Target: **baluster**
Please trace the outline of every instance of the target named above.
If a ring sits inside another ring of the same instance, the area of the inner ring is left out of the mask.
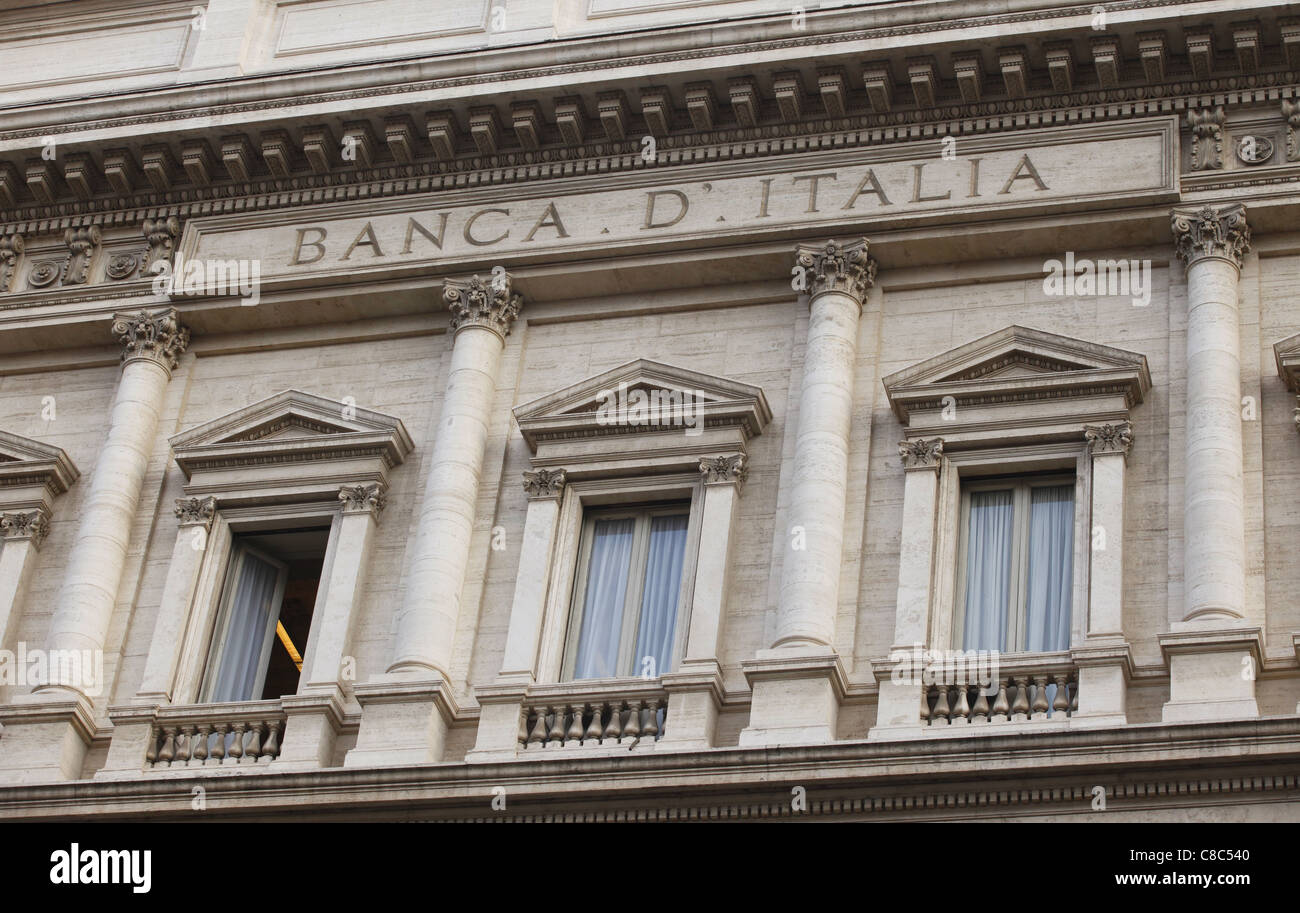
[[[984,723],[988,721],[989,711],[989,706],[984,686],[976,684],[975,689],[976,699],[971,712],[972,722]]]
[[[177,730],[175,727],[164,727],[164,740],[162,748],[158,756],[159,762],[170,763],[175,756],[175,738]]]
[[[921,725],[925,726],[929,725],[931,714],[929,702],[929,687],[923,684],[921,690],[920,717]]]
[[[230,728],[229,724],[221,723],[216,725],[217,738],[210,754],[210,757],[220,763],[225,755],[225,748],[226,736]]]
[[[562,744],[565,730],[564,723],[564,717],[563,706],[557,707],[547,707],[547,713],[551,718],[552,722],[547,733],[547,745],[558,744]]]
[[[148,764],[152,766],[158,758],[158,745],[160,734],[158,727],[151,725],[149,740],[145,759]]]
[[[212,726],[209,724],[203,723],[198,726],[198,737],[192,753],[192,758],[202,764],[208,756],[208,744]]]
[[[602,730],[602,713],[603,705],[596,703],[587,705],[591,711],[591,720],[583,736],[584,742],[593,742],[598,744],[601,738]]]
[[[948,699],[948,686],[945,684],[937,684],[938,698],[933,713],[933,717],[931,721],[931,725],[944,725],[948,724],[951,712]]]
[[[1073,677],[1071,684],[1071,690],[1069,710],[1072,716],[1078,709],[1078,680],[1077,675]]]
[[[238,762],[244,756],[244,746],[243,741],[247,724],[244,722],[236,722],[233,727],[234,737],[228,750],[227,755]]]
[[[527,708],[520,706],[520,718],[519,729],[517,735],[517,745],[520,747],[526,747],[528,736],[528,728],[529,712]]]
[[[659,734],[658,713],[660,702],[659,698],[647,702],[647,722],[643,730],[643,736],[652,741],[657,740]]]
[[[528,739],[528,745],[539,745],[544,743],[546,735],[545,712],[540,708],[535,708],[529,712],[535,713],[535,717],[532,729]]]
[[[1003,722],[1007,721],[1010,710],[1008,698],[1008,687],[1009,679],[1005,677],[1000,677],[999,681],[998,694],[996,698],[992,709],[994,722]]]
[[[614,701],[609,703],[610,717],[603,734],[603,740],[616,742],[620,741],[622,735],[621,710],[621,702]]]
[[[1055,676],[1055,682],[1057,689],[1052,705],[1053,713],[1053,717],[1062,716],[1066,715],[1069,707],[1069,696],[1067,682],[1068,675],[1063,674],[1059,674]]]
[[[266,721],[256,721],[250,725],[250,731],[252,735],[247,750],[248,756],[256,760],[262,756],[262,732],[266,725]]]
[[[1034,678],[1036,688],[1032,707],[1034,720],[1046,719],[1047,715],[1048,705],[1046,690],[1048,678],[1046,675],[1039,675]]]
[[[579,704],[568,708],[572,713],[572,719],[569,727],[566,733],[565,739],[566,743],[572,742],[577,743],[581,741],[584,731],[582,719],[583,715],[583,705]]]
[[[1016,721],[1027,719],[1029,710],[1028,695],[1028,677],[1020,676],[1013,679],[1018,693],[1012,706],[1012,719]]]
[[[195,727],[191,725],[181,726],[181,736],[178,740],[176,753],[174,758],[174,762],[182,764],[189,761],[193,745],[193,736],[195,731]]]
[[[634,740],[639,737],[642,731],[641,721],[642,707],[643,705],[641,701],[631,702],[628,720],[624,730],[624,735],[631,737]]]
[[[263,755],[269,757],[273,760],[278,757],[280,751],[279,736],[283,722],[277,719],[269,720],[269,733],[266,742],[263,747]]]

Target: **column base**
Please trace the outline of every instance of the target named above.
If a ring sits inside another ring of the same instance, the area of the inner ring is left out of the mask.
[[[665,720],[665,731],[656,746],[657,751],[688,751],[715,748],[716,725],[724,694],[721,666],[715,661],[702,662],[686,663],[678,671],[663,675],[660,680],[669,697],[668,708]]]
[[[828,647],[793,647],[758,651],[755,659],[741,662],[752,692],[750,724],[740,733],[739,743],[741,747],[795,744],[824,744],[836,740],[839,707],[847,687],[846,677],[838,654]]]
[[[275,770],[307,770],[331,767],[336,739],[343,723],[344,712],[342,691],[335,684],[318,688],[308,685],[309,690],[299,694],[283,696],[280,701],[286,717],[281,751],[274,763]]]
[[[363,710],[356,746],[345,756],[344,767],[374,767],[432,763],[441,761],[447,732],[458,711],[448,682],[438,678],[415,678],[395,674],[382,676],[354,686],[353,693]]]
[[[1220,629],[1188,628],[1158,635],[1162,651],[1170,668],[1170,701],[1163,706],[1162,718],[1164,722],[1202,721],[1257,718],[1259,714],[1254,683],[1262,666],[1263,648],[1261,627],[1256,626]]]
[[[1070,717],[1071,722],[1093,726],[1127,725],[1127,687],[1135,671],[1130,646],[1122,637],[1088,638],[1081,647],[1071,649],[1071,658],[1078,668],[1078,708]]]
[[[923,726],[920,713],[923,690],[926,651],[919,644],[911,647],[897,646],[892,648],[889,658],[872,662],[872,671],[878,687],[876,723],[868,730],[867,740],[896,740],[922,737],[928,728]]]
[[[95,726],[92,706],[84,696],[59,690],[16,696],[11,703],[0,708],[0,724],[4,727],[0,742],[0,784],[12,785],[81,780],[83,762],[95,732]]]

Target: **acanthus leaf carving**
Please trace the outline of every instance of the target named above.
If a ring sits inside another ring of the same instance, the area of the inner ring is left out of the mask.
[[[905,470],[939,470],[941,463],[944,442],[941,438],[934,438],[902,441],[898,445],[898,450]]]
[[[470,326],[490,329],[503,337],[507,335],[522,306],[522,297],[512,292],[511,277],[503,272],[494,272],[493,277],[486,281],[476,275],[467,280],[445,280],[444,299],[452,315],[451,328],[453,333]]]
[[[1131,447],[1133,437],[1131,421],[1123,421],[1118,423],[1099,425],[1084,425],[1084,435],[1091,453],[1095,455],[1099,454],[1116,453],[1127,455]]]
[[[806,290],[811,297],[830,291],[843,292],[862,302],[875,280],[877,264],[868,254],[869,242],[864,238],[844,243],[829,239],[821,246],[799,245],[796,256],[796,268]]]
[[[49,531],[50,515],[45,508],[39,507],[34,510],[0,513],[0,538],[7,540],[30,540],[34,548],[39,548]]]
[[[152,360],[169,372],[176,368],[179,356],[187,348],[190,336],[189,330],[180,324],[178,312],[173,307],[152,312],[144,310],[135,313],[120,313],[115,315],[112,331],[124,348],[122,358],[123,363],[138,359]]]
[[[357,485],[344,485],[340,487],[338,497],[345,513],[352,513],[363,512],[372,514],[377,518],[387,505],[387,487],[380,483]]]
[[[216,507],[216,500],[211,497],[202,498],[191,497],[175,499],[174,513],[182,526],[193,526],[198,525],[209,527],[215,515]]]
[[[1217,208],[1207,205],[1194,210],[1174,209],[1171,215],[1171,229],[1174,236],[1177,256],[1189,267],[1197,260],[1208,257],[1228,259],[1240,268],[1244,256],[1250,249],[1251,233],[1247,223],[1245,206],[1240,203]]]
[[[743,485],[748,475],[748,462],[745,454],[735,454],[722,456],[701,458],[699,466],[700,470],[706,484],[732,484]]]
[[[0,236],[0,292],[8,292],[12,287],[12,283],[16,270],[17,261],[24,249],[24,240],[21,234],[14,233]]]
[[[542,499],[559,498],[567,482],[567,472],[562,469],[540,469],[535,471],[524,471],[523,476],[523,487],[528,496],[532,499]]]
[[[144,257],[144,272],[151,272],[154,264],[160,260],[170,260],[175,242],[180,232],[180,222],[175,216],[165,218],[144,220],[142,228],[147,242],[147,247]]]
[[[68,285],[83,284],[87,282],[90,266],[95,253],[101,242],[101,232],[97,226],[91,225],[78,228],[70,228],[65,231],[64,240],[69,250],[69,254],[63,269],[63,284]]]

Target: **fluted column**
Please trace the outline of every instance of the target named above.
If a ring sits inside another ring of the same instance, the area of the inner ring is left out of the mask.
[[[822,245],[797,248],[795,277],[802,280],[810,299],[810,315],[800,392],[776,631],[772,648],[741,664],[753,691],[749,727],[741,733],[740,743],[745,746],[798,742],[824,742],[834,739],[839,704],[846,684],[842,665],[833,647],[842,557],[849,446],[858,326],[865,297],[874,280],[877,265],[868,257],[868,241],[859,239],[844,243],[829,241]]]
[[[1254,618],[1244,599],[1246,575],[1238,295],[1238,281],[1244,255],[1250,250],[1250,235],[1244,205],[1173,210],[1171,222],[1177,253],[1187,269],[1187,366],[1184,540],[1184,602],[1182,616],[1160,640],[1171,669],[1170,702],[1163,707],[1165,720],[1232,718],[1258,715],[1253,686],[1262,651],[1261,619]]]
[[[453,352],[448,381],[434,443],[403,604],[399,612],[394,657],[389,673],[435,672],[445,678],[459,615],[461,593],[469,554],[476,501],[499,364],[505,338],[523,302],[512,290],[509,276],[503,282],[483,281],[476,276],[468,281],[446,281],[444,298],[452,313]]]
[[[799,247],[796,267],[803,270],[810,298],[810,316],[801,387],[787,530],[788,546],[783,560],[777,631],[773,646],[828,646],[833,642],[841,562],[856,345],[863,300],[874,280],[876,265],[868,256],[868,242],[864,239],[844,244],[828,241],[823,247]]]
[[[175,308],[116,315],[111,330],[123,347],[122,372],[109,420],[109,427],[82,510],[80,524],[69,553],[65,575],[48,634],[48,650],[103,650],[126,558],[131,523],[136,512],[149,459],[155,439],[166,386],[189,340],[189,331],[180,324]],[[38,687],[81,690],[80,683],[49,681]]]

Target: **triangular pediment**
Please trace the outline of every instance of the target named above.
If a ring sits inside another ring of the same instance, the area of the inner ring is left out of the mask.
[[[1296,334],[1274,344],[1275,359],[1279,375],[1283,378],[1289,390],[1300,394],[1300,334]]]
[[[535,451],[538,439],[626,433],[629,427],[649,432],[680,427],[681,421],[699,421],[708,426],[739,425],[747,438],[759,435],[771,418],[771,411],[761,388],[731,379],[640,358],[516,407],[513,412],[526,440]],[[634,421],[610,421],[611,416],[627,419],[630,414]],[[638,422],[643,415],[653,417],[651,422]]]
[[[382,453],[388,466],[399,465],[414,446],[400,419],[361,407],[350,401],[340,401],[296,390],[287,390],[179,433],[169,439],[178,463],[189,477],[194,468],[220,461],[242,460],[246,463],[297,462],[335,458],[340,452],[373,450]]]
[[[882,380],[896,415],[905,423],[910,409],[948,396],[957,401],[1006,401],[1093,394],[1099,390],[1123,390],[1129,405],[1141,402],[1151,383],[1145,356],[1129,351],[1032,328],[1010,326],[889,375]]]
[[[60,448],[16,434],[0,430],[0,487],[8,487],[35,484],[45,484],[54,495],[65,491],[79,478],[79,471],[65,451]]]

